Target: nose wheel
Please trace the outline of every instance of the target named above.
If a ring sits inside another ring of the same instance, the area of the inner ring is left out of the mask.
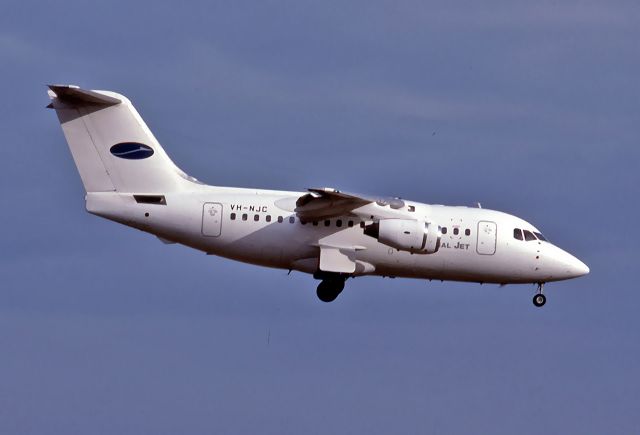
[[[546,298],[543,292],[544,283],[538,283],[537,293],[533,298],[533,303],[536,307],[540,307],[544,306],[546,302]]]

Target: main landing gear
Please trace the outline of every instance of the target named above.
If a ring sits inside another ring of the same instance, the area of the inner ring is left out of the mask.
[[[543,291],[544,283],[538,283],[537,291],[536,295],[534,295],[533,299],[533,303],[536,307],[540,307],[544,306],[546,302],[546,298],[543,293]]]
[[[320,300],[326,303],[334,301],[342,291],[344,288],[346,278],[338,274],[333,274],[329,275],[325,275],[317,278],[322,279],[317,288],[317,295]]]

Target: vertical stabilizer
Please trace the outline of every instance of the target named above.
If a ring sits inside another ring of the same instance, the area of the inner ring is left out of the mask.
[[[55,109],[84,186],[87,192],[162,193],[183,189],[189,182],[188,178],[170,159],[153,135],[129,100],[125,97],[114,92],[85,90],[72,85],[51,85],[48,93],[52,101],[48,107]]]

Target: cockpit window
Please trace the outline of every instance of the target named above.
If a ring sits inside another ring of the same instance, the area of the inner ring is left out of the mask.
[[[532,241],[536,240],[536,238],[533,233],[527,230],[523,230],[524,236],[526,241]]]
[[[534,232],[535,235],[539,240],[543,241],[547,241],[547,240],[542,234],[538,232]]]
[[[522,230],[517,228],[515,229],[514,230],[514,238],[518,240],[523,240]]]

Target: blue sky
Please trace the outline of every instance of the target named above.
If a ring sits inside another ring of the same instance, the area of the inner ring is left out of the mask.
[[[55,5],[8,1],[0,16],[1,138],[0,339],[0,433],[110,433],[489,433],[496,434],[635,433],[640,432],[639,303],[637,288],[638,238],[636,229],[639,149],[640,5],[633,1],[343,2],[66,2]],[[210,184],[295,190],[328,185],[351,191],[400,196],[423,202],[483,206],[520,215],[591,267],[589,277],[547,285],[548,304],[540,311],[531,304],[534,286],[497,286],[367,278],[351,281],[336,303],[325,305],[315,299],[315,281],[308,276],[235,263],[177,246],[165,246],[151,236],[85,214],[82,187],[54,113],[46,109],[46,83],[70,83],[127,94],[179,167]]]

